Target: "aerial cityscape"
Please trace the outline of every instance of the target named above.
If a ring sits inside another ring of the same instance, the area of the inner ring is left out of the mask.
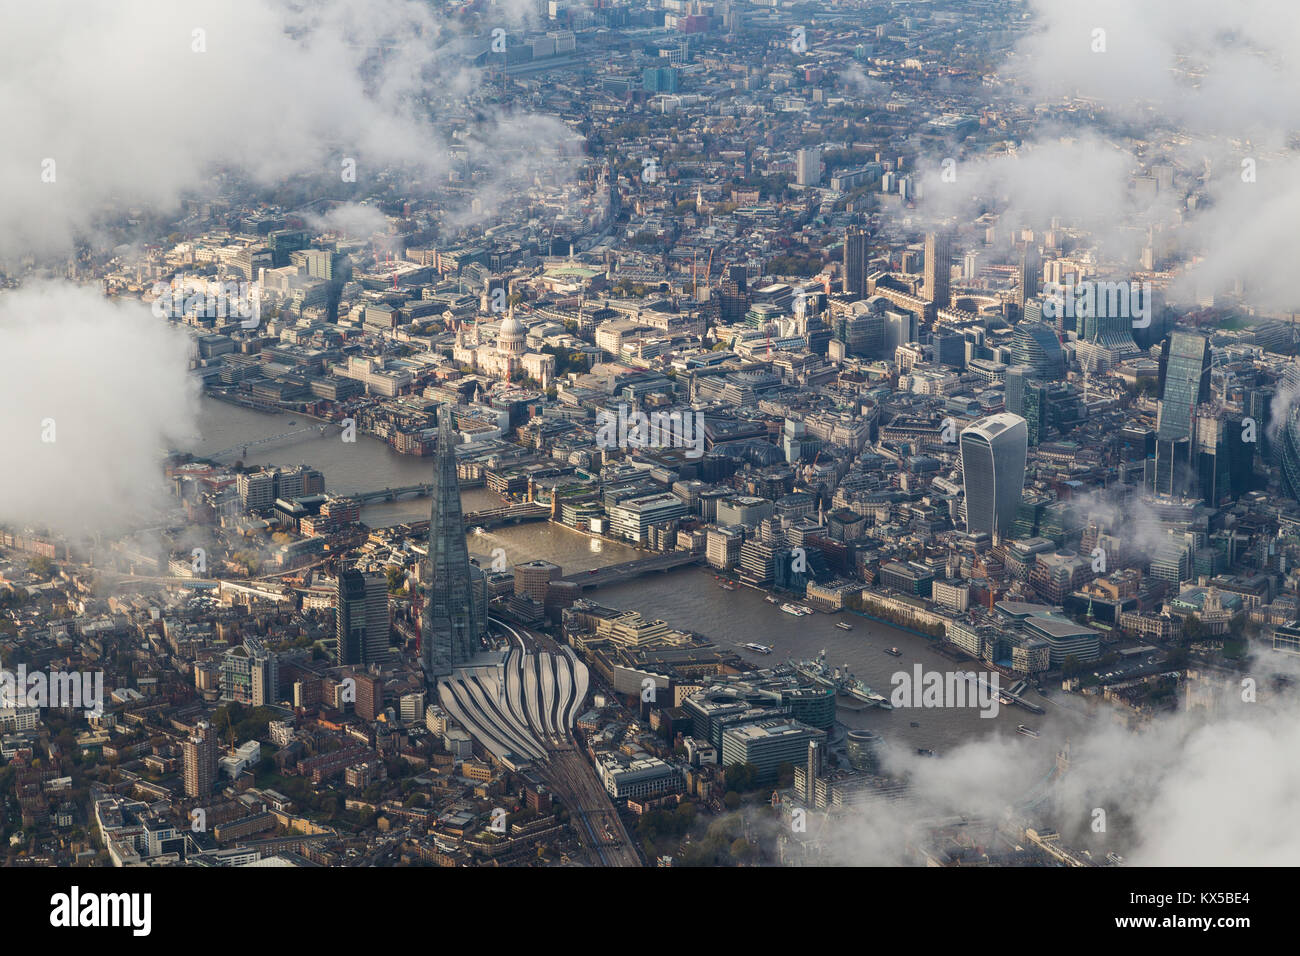
[[[993,0],[354,0],[75,4],[29,4],[0,31],[0,450],[0,862],[9,867],[151,868],[560,867],[1200,867],[1300,865],[1300,774],[1300,332],[1293,276],[1300,197],[1300,109],[1287,98],[1300,17],[1288,2]]]

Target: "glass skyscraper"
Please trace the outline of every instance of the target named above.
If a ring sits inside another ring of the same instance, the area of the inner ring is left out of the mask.
[[[438,410],[439,428],[427,554],[421,582],[427,588],[421,622],[421,660],[427,682],[433,683],[470,659],[477,652],[480,638],[485,631],[486,621],[481,620],[481,604],[475,593],[476,581],[482,587],[481,573],[470,565],[466,541],[455,453],[457,435],[452,426],[452,409],[445,405]]]
[[[1004,412],[977,420],[961,432],[960,445],[967,514],[967,529],[972,533],[988,533],[996,539],[1011,533],[1021,501],[1024,482],[1027,451],[1027,429],[1025,420],[1019,416]]]
[[[1054,330],[1049,326],[1040,322],[1023,321],[1015,326],[1011,351],[1013,366],[1029,366],[1032,376],[1046,380],[1059,380],[1064,378],[1064,360],[1059,341]]]
[[[1194,333],[1176,332],[1169,336],[1161,353],[1159,371],[1159,393],[1161,397],[1157,438],[1163,440],[1192,438],[1192,416],[1196,406],[1209,399],[1211,358],[1209,342],[1205,337]]]

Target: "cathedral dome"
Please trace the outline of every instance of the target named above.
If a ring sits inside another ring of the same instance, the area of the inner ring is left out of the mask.
[[[522,341],[526,335],[526,330],[522,323],[513,316],[509,316],[504,321],[501,326],[499,334],[502,340],[515,340]]]

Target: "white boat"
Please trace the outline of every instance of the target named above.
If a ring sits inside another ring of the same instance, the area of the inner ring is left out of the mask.
[[[790,603],[784,603],[779,608],[784,612],[797,617],[801,617],[812,613],[811,610],[803,606]]]
[[[846,622],[841,621],[836,623],[835,627],[842,630],[851,630],[853,626]]]
[[[1017,732],[1023,735],[1035,738],[1040,736],[1037,731],[1022,724],[1017,726]]]
[[[739,645],[745,648],[760,654],[771,654],[773,649],[769,646],[752,642]]]

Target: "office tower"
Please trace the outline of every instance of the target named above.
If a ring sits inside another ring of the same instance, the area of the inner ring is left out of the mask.
[[[947,308],[950,304],[951,242],[951,234],[944,232],[934,232],[926,234],[925,245],[924,286],[923,298],[927,301],[934,301],[938,308]]]
[[[1145,462],[1145,483],[1148,490],[1156,494],[1177,497],[1191,496],[1195,494],[1197,477],[1192,458],[1192,443],[1189,437],[1177,437],[1163,438],[1157,437],[1154,450],[1154,457]]]
[[[1150,289],[1144,286],[1133,286],[1130,295],[1130,315],[1148,316],[1150,322],[1144,327],[1132,327],[1131,334],[1133,341],[1140,349],[1147,350],[1165,338],[1174,328],[1176,317],[1175,311],[1168,307],[1160,290]]]
[[[304,230],[283,229],[273,231],[269,234],[268,245],[272,253],[273,267],[281,268],[290,265],[290,256],[293,252],[307,248],[309,243],[309,233]]]
[[[1033,248],[1027,247],[1020,253],[1018,272],[1018,279],[1016,295],[1016,303],[1019,312],[1023,315],[1027,302],[1033,299],[1039,291],[1039,281],[1041,273],[1041,261],[1038,251]]]
[[[1158,393],[1160,397],[1157,438],[1164,440],[1190,438],[1192,434],[1192,416],[1197,405],[1209,399],[1211,360],[1209,341],[1204,336],[1186,332],[1173,332],[1166,341],[1161,351],[1159,366]]]
[[[797,184],[803,186],[819,186],[821,181],[821,149],[818,147],[799,149],[796,154],[797,176]]]
[[[1256,443],[1244,441],[1242,416],[1230,415],[1221,408],[1212,413],[1195,417],[1195,466],[1197,470],[1197,494],[1209,505],[1216,507],[1236,499],[1250,489]]]
[[[1030,367],[1032,376],[1049,380],[1061,380],[1064,376],[1064,363],[1063,354],[1055,332],[1052,328],[1040,322],[1023,321],[1015,326],[1011,351],[1013,365]]]
[[[965,368],[965,338],[961,333],[950,329],[942,329],[934,332],[931,337],[931,344],[933,347],[935,364],[960,369]]]
[[[1005,374],[1004,383],[1004,410],[1009,413],[1024,417],[1025,388],[1032,375],[1032,370],[1026,366],[1016,365],[1008,368]]]
[[[1064,435],[1086,418],[1081,394],[1075,387],[1066,382],[1025,377],[1023,381],[1023,391],[1020,403],[1021,411],[1015,412],[1009,406],[1006,410],[1025,418],[1028,444],[1034,447],[1050,439],[1054,430]]]
[[[1131,316],[1122,314],[1108,314],[1098,315],[1087,311],[1081,316],[1076,309],[1075,327],[1079,332],[1081,339],[1121,353],[1134,353],[1139,351],[1133,336],[1133,320]]]
[[[867,275],[867,236],[864,230],[858,227],[849,227],[846,231],[844,246],[844,255],[842,289],[844,293],[861,297],[866,295]]]
[[[1280,467],[1282,487],[1290,498],[1300,501],[1300,407],[1293,404],[1285,413],[1285,417],[1280,419],[1279,433],[1274,442]]]
[[[880,736],[869,730],[851,730],[847,732],[846,749],[849,762],[853,768],[863,772],[876,773],[879,768]]]
[[[561,566],[539,559],[515,565],[513,569],[514,575],[514,594],[519,595],[526,595],[539,604],[545,604],[547,595],[551,582],[559,580],[562,576]]]
[[[481,619],[466,542],[455,452],[457,434],[452,427],[452,409],[444,404],[438,411],[438,443],[435,462],[427,556],[421,580],[426,589],[421,625],[421,660],[426,679],[431,684],[471,658],[477,651],[486,622]]]
[[[744,266],[732,265],[725,269],[719,292],[719,319],[724,324],[732,324],[741,320],[749,309],[750,299],[747,289],[747,276]]]
[[[183,769],[185,794],[190,797],[201,798],[210,796],[216,777],[217,755],[216,733],[207,722],[200,721],[196,726],[195,732],[182,745]]]
[[[997,541],[1012,528],[1020,504],[1024,481],[1027,452],[1027,429],[1025,420],[1019,416],[1004,412],[977,420],[961,432],[960,445],[967,514],[967,529],[973,533],[988,533]]]
[[[884,311],[889,302],[882,297],[877,296],[850,304],[845,312],[841,312],[833,323],[834,338],[845,345],[845,354],[874,358],[880,358],[884,347],[885,329]]]
[[[336,663],[342,665],[367,664],[383,659],[389,645],[391,619],[389,613],[386,575],[366,574],[354,569],[342,571],[339,575],[336,591]]]
[[[919,335],[919,323],[916,315],[912,312],[899,309],[887,309],[884,313],[884,357],[888,360],[894,360],[896,350],[899,346],[918,341]]]
[[[350,258],[345,254],[330,250],[310,248],[297,250],[289,254],[290,262],[304,269],[308,278],[323,281],[325,288],[324,302],[326,307],[328,321],[337,322],[338,307],[344,286],[351,277],[352,267]]]

